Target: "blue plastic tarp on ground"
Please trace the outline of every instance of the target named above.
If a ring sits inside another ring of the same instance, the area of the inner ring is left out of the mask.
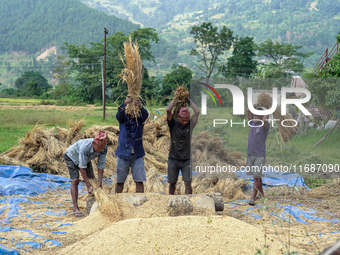
[[[15,250],[8,248],[0,244],[0,255],[19,255],[19,252]]]
[[[30,169],[26,167],[20,166],[12,166],[0,165],[0,195],[20,195],[33,196],[48,192],[48,191],[58,189],[70,189],[71,182],[70,178],[55,175],[40,173],[35,173]],[[80,191],[84,185],[80,182]]]
[[[264,177],[262,178],[263,186],[264,188],[278,186],[286,186],[284,185],[292,186],[301,187],[305,188],[309,190],[309,187],[305,184],[304,180],[300,175],[296,173],[286,172],[278,172],[278,170],[274,168],[270,167],[271,168],[264,167]],[[236,171],[237,177],[240,178],[248,180],[247,187],[248,188],[252,189],[254,180],[253,179],[252,175],[247,175],[245,169],[241,169],[241,170]]]

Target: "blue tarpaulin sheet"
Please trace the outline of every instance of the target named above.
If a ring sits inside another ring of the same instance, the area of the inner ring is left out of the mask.
[[[33,196],[53,190],[58,188],[63,189],[70,189],[71,182],[70,178],[60,176],[41,173],[35,173],[30,169],[26,167],[20,166],[10,166],[0,165],[0,195],[19,195]],[[84,186],[82,183],[80,185]],[[80,186],[80,191],[82,188]]]
[[[290,172],[278,172],[278,170],[274,168],[270,167],[271,168],[264,167],[264,177],[262,178],[263,186],[264,188],[278,186],[286,186],[284,185],[291,186],[302,187],[308,189],[310,188],[305,184],[304,180],[299,174]],[[236,171],[237,177],[240,178],[248,180],[247,187],[252,189],[254,180],[253,179],[252,175],[248,175],[247,176],[245,168],[240,170]]]
[[[71,179],[66,177],[59,176],[41,173],[35,173],[29,168],[21,166],[10,166],[0,165],[0,195],[6,196],[19,195],[22,196],[6,197],[0,200],[0,217],[6,209],[7,215],[6,219],[2,215],[0,223],[11,223],[13,217],[23,217],[30,218],[31,223],[35,220],[39,219],[42,215],[35,215],[33,219],[32,216],[26,213],[24,208],[19,205],[21,203],[34,203],[38,206],[44,203],[26,198],[29,197],[41,194],[58,189],[69,190],[71,183]],[[7,226],[0,226],[0,237],[2,232],[15,231],[22,231],[27,232],[28,237],[33,241],[27,241],[13,240],[18,248],[30,246],[30,248],[37,249],[41,248],[41,244],[33,240],[37,237],[44,239],[44,237],[34,234],[33,230],[25,229],[17,229]],[[0,244],[0,254],[6,254],[15,255],[20,253],[16,250],[10,249]],[[46,215],[61,216],[65,215],[67,213],[64,209],[56,212],[51,210],[41,213]],[[49,239],[44,241],[46,243],[50,246],[59,246],[62,244],[58,241]],[[55,231],[54,234],[63,234],[67,232]],[[83,188],[84,184],[80,183],[79,191]]]
[[[0,254],[2,255],[2,254],[6,255],[4,254],[9,255],[19,255],[19,252],[15,250],[8,248],[0,244]]]

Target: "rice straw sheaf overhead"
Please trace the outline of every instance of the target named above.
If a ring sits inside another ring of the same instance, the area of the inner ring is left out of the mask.
[[[181,108],[182,107],[187,107],[187,101],[189,98],[189,91],[183,86],[178,86],[175,92],[174,101],[175,102],[173,110],[173,118],[177,120],[178,115]]]
[[[295,126],[296,123],[292,121],[288,121],[294,118],[291,115],[287,113],[286,115],[281,115],[281,108],[277,107],[273,114],[275,119],[276,119],[280,120],[276,122],[278,126],[281,142],[285,143],[294,136],[297,130],[297,126]],[[262,106],[265,107],[269,109],[272,104],[272,101],[269,95],[263,92],[258,96],[258,100],[257,102],[258,106]],[[284,125],[286,126],[284,126],[280,123],[283,121],[285,120]]]
[[[128,91],[131,99],[135,100],[139,98],[142,85],[143,77],[143,67],[141,57],[139,51],[137,41],[133,45],[130,36],[129,41],[124,43],[125,61],[121,56],[121,59],[124,65],[124,69],[122,69],[120,76],[123,82],[127,83],[128,87]],[[131,103],[126,106],[126,113],[131,114],[137,117],[140,111],[139,107],[134,104],[135,103]]]

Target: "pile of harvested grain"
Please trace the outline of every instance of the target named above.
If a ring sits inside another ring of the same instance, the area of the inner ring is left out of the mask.
[[[148,219],[142,219],[138,218],[121,221],[111,225],[106,228],[80,240],[76,243],[60,250],[60,253],[67,254],[86,254],[94,252],[105,254],[181,254],[255,254],[257,250],[262,248],[265,244],[270,244],[268,249],[268,254],[282,254],[282,245],[272,236],[268,235],[266,236],[264,232],[257,228],[234,218],[226,216],[222,217],[213,216],[209,217],[195,216],[181,216],[179,217],[160,217]]]
[[[181,86],[178,86],[175,92],[174,102],[173,115],[174,119],[178,120],[177,119],[177,117],[182,106],[183,107],[187,107],[187,103],[189,98],[189,92],[185,87]]]
[[[276,122],[278,126],[280,136],[281,140],[285,143],[294,136],[297,130],[297,126],[295,126],[296,123],[292,121],[288,121],[294,118],[290,114],[282,115],[281,114],[281,108],[277,107],[273,114],[274,115],[274,119],[280,120]],[[263,92],[258,96],[258,100],[257,102],[258,106],[263,106],[269,109],[272,104],[272,101],[269,95]],[[285,126],[281,125],[282,121],[284,121]]]
[[[125,68],[121,72],[120,76],[121,76],[123,81],[127,83],[129,92],[130,98],[134,101],[140,97],[140,93],[142,84],[143,76],[143,70],[142,62],[139,51],[137,41],[133,46],[131,41],[131,37],[129,37],[129,41],[124,43],[125,59],[121,58]],[[129,103],[126,107],[126,113],[130,114],[136,117],[139,115],[140,111],[139,107],[133,103]]]

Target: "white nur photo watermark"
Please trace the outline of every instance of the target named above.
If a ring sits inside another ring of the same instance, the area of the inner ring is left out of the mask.
[[[242,166],[238,168],[236,166],[228,165],[221,166],[217,164],[214,166],[195,166],[195,171],[201,173],[225,173],[230,172],[234,173],[238,170],[241,172],[250,172],[254,173],[264,172],[262,173],[269,172],[300,172],[298,173],[307,172],[315,173],[322,172],[328,172],[332,173],[333,172],[338,173],[340,170],[340,164],[305,164],[297,165],[293,164],[287,165],[277,165],[273,166],[269,164],[265,166],[259,165],[261,166]]]
[[[311,93],[307,89],[301,88],[294,88],[282,87],[281,92],[281,115],[286,115],[286,105],[295,105],[305,116],[310,116],[311,114],[302,104],[308,102],[311,98]],[[226,88],[231,92],[233,100],[233,115],[244,115],[244,96],[242,90],[238,87],[234,85],[226,84],[215,84],[214,88]],[[247,101],[249,110],[254,114],[263,116],[272,114],[276,110],[278,102],[277,88],[275,86],[272,90],[272,101],[271,108],[266,110],[257,110],[253,107],[252,92],[252,88],[248,86],[247,91],[248,99]],[[203,93],[201,95],[201,115],[207,115],[207,94]],[[300,93],[305,94],[305,98],[286,98],[286,93]],[[216,93],[217,97],[219,95]]]
[[[292,128],[297,126],[298,124],[298,122],[294,119],[286,119],[281,121],[281,125],[284,127],[292,127]],[[248,126],[251,127],[261,127],[264,125],[264,121],[259,119],[252,119],[248,121]],[[215,127],[217,125],[224,125],[228,123],[229,123],[229,121],[225,119],[214,119],[213,122],[213,127]],[[233,120],[230,120],[230,126],[233,127],[233,125],[243,125],[244,128],[246,125],[246,120],[243,120],[243,122],[233,122]],[[274,122],[279,121],[279,119],[264,119],[267,121],[272,123],[272,127],[274,127]],[[261,122],[261,125],[254,126],[249,123],[252,121],[256,121]],[[285,124],[285,122],[290,122],[290,124],[287,126]],[[292,122],[296,123],[292,126],[291,123],[291,122]]]

